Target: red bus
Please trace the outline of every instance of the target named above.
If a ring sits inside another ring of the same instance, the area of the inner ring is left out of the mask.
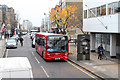
[[[36,33],[35,36],[35,48],[38,53],[46,60],[55,60],[68,59],[69,50],[69,46],[68,42],[69,44],[68,35],[57,34],[49,33]]]

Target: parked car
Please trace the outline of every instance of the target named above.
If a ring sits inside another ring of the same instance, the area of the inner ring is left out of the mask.
[[[38,30],[31,30],[30,33],[30,37],[32,40],[32,34],[35,34],[37,32],[41,32]]]
[[[33,34],[32,37],[32,42],[35,37],[35,34]]]
[[[32,32],[31,35],[32,42],[35,36],[35,33],[37,32]]]
[[[15,35],[11,37],[11,39],[15,39],[18,43],[19,36],[17,35]]]
[[[35,36],[32,42],[32,48],[35,48]]]
[[[26,35],[28,33],[26,32],[22,32],[23,35]]]
[[[17,48],[17,43],[15,39],[10,39],[8,40],[7,40],[6,44],[6,48]]]

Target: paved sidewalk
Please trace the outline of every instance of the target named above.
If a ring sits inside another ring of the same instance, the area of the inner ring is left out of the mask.
[[[0,40],[0,57],[1,59],[4,55],[5,50],[6,48],[5,44],[5,40]]]
[[[89,70],[95,73],[104,78],[118,78],[118,60],[116,59],[112,59],[108,56],[107,55],[107,60],[103,59],[104,60],[98,60],[97,54],[95,53],[91,53],[90,58],[92,59],[90,60],[85,60],[77,61],[77,46],[73,45],[70,44],[70,50],[69,59],[80,65]]]

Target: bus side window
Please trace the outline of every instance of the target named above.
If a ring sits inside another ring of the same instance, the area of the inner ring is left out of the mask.
[[[42,43],[43,39],[41,37],[40,41],[40,45],[43,46],[43,41]]]
[[[41,47],[41,38],[39,38],[39,44]]]
[[[42,46],[44,46],[44,39],[42,39]]]
[[[46,40],[44,38],[44,51],[46,48]]]
[[[35,42],[38,44],[38,37],[36,36]]]
[[[43,46],[43,39],[41,37],[41,46]]]

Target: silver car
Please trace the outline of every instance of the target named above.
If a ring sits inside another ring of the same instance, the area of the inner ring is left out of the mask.
[[[10,39],[8,40],[7,40],[6,44],[6,48],[17,48],[17,43],[15,39]]]
[[[11,39],[15,39],[18,43],[19,36],[17,35],[15,35],[11,37]]]

